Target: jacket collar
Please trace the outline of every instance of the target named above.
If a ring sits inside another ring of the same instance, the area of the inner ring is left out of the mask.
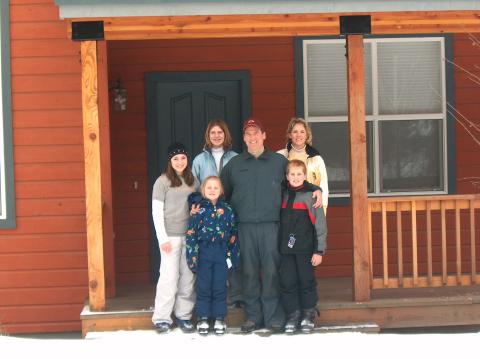
[[[313,147],[308,144],[307,143],[305,149],[308,158],[320,155],[318,151]],[[291,152],[289,151],[293,148],[291,140],[288,140],[286,148],[287,148],[287,152]]]
[[[202,198],[202,201],[200,202],[202,207],[207,208],[212,208],[213,206],[213,204],[210,202],[211,201],[205,198]],[[216,205],[215,205],[218,209],[218,207],[223,207],[224,205],[224,201],[221,196],[217,201]]]
[[[212,149],[205,144],[203,148],[203,151],[208,153],[212,154]],[[224,153],[226,153],[231,150],[231,147],[227,149],[223,148],[224,149]]]
[[[266,160],[270,158],[271,156],[271,151],[268,150],[267,147],[264,147],[264,151],[263,152],[258,158],[259,159]],[[244,159],[255,159],[255,157],[246,150],[242,152],[241,157],[242,155]]]

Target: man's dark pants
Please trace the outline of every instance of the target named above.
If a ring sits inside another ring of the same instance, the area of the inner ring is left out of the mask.
[[[283,326],[285,320],[285,316],[279,298],[279,277],[278,273],[280,261],[280,255],[278,249],[278,222],[264,222],[262,223],[239,223],[238,227],[241,252],[241,258],[243,274],[243,292],[246,304],[245,311],[246,319],[254,321],[259,325],[263,324],[268,328],[275,326]]]

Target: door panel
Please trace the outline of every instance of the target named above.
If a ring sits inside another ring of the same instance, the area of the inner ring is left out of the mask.
[[[250,92],[250,77],[247,71],[226,71],[224,72],[160,73],[147,73],[145,77],[147,101],[147,131],[148,147],[149,191],[149,204],[151,200],[151,190],[156,179],[165,170],[167,162],[166,151],[170,143],[177,141],[182,142],[187,148],[193,157],[202,151],[204,144],[204,133],[208,122],[212,119],[220,118],[226,120],[232,135],[235,151],[240,152],[243,146],[242,131],[243,120],[249,117],[251,109]],[[150,217],[152,239],[152,274],[155,281],[158,279],[159,253],[153,222]]]

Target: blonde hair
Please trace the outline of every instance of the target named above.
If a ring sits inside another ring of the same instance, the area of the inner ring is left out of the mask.
[[[224,133],[224,139],[223,146],[224,150],[227,150],[231,148],[232,144],[232,137],[229,130],[227,123],[224,120],[220,119],[212,119],[208,124],[205,133],[205,144],[208,148],[212,148],[214,146],[213,145],[210,139],[210,132],[213,127],[218,126]]]
[[[224,194],[224,189],[221,181],[219,177],[217,176],[208,176],[204,181],[201,186],[201,192],[203,197],[205,197],[205,190],[207,182],[210,181],[214,180],[218,182],[220,187],[220,196]]]
[[[305,164],[303,161],[296,159],[294,159],[289,161],[286,170],[287,176],[291,168],[300,168],[302,169],[304,174],[306,175],[307,173],[307,169]]]
[[[311,146],[312,144],[312,133],[310,127],[305,119],[293,117],[290,121],[287,127],[286,137],[287,141],[287,142],[291,140],[290,136],[294,126],[298,124],[302,124],[304,127],[307,135],[306,142],[307,144]]]

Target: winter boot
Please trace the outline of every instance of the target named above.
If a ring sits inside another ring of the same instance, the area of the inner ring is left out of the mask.
[[[214,333],[218,335],[223,335],[226,331],[226,324],[223,318],[216,318],[214,325]]]
[[[199,321],[197,323],[197,332],[201,335],[208,335],[210,327],[209,323],[208,318],[204,317],[200,318],[199,317]]]
[[[307,309],[303,310],[303,316],[300,324],[300,328],[303,333],[311,333],[314,328],[315,324],[315,318],[317,313],[317,309],[315,308],[309,308],[311,309]]]
[[[155,329],[156,327],[157,332],[162,333],[166,333],[170,332],[171,328],[171,324],[167,322],[163,321],[159,321],[154,323]]]
[[[300,312],[299,310],[295,310],[287,316],[287,321],[285,325],[285,333],[288,334],[293,334],[298,328],[299,323],[300,319]]]

